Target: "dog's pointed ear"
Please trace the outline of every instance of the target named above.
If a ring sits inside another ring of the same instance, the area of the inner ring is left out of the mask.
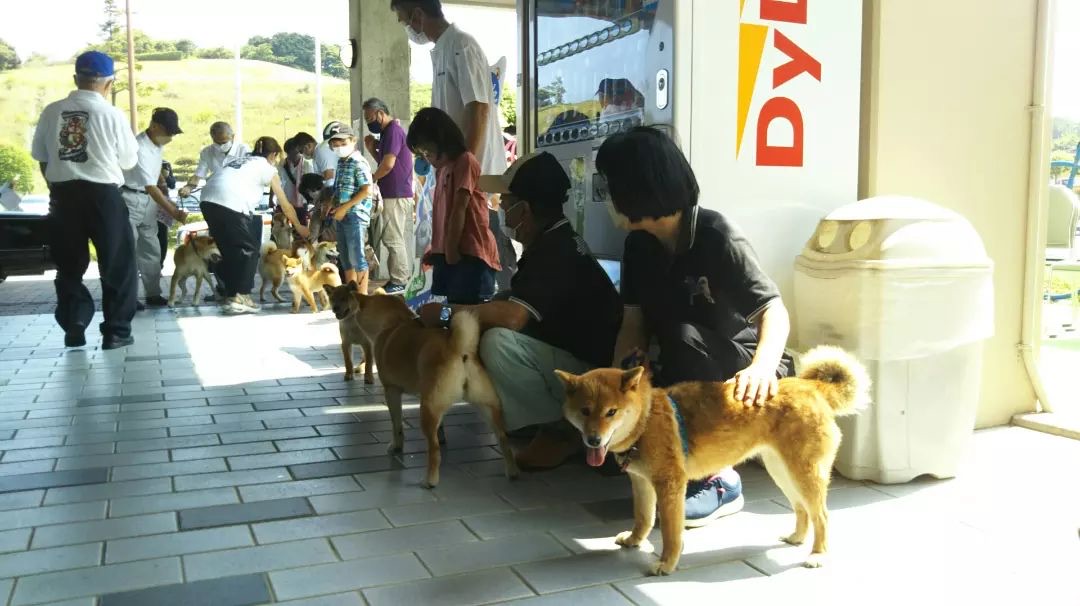
[[[645,370],[643,366],[637,366],[637,367],[624,371],[621,378],[621,387],[622,391],[627,392],[637,389]]]
[[[359,293],[359,284],[354,280],[350,280],[346,285],[349,289]]]
[[[566,394],[568,395],[576,391],[580,377],[576,375],[557,369],[553,372],[559,380],[563,383]]]

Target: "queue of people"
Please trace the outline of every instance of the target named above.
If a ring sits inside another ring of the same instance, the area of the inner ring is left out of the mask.
[[[764,273],[749,242],[723,214],[700,208],[697,178],[676,142],[657,130],[640,126],[607,138],[596,155],[598,178],[605,180],[610,214],[617,225],[629,232],[624,245],[621,292],[617,290],[562,211],[572,184],[560,163],[546,151],[519,157],[508,167],[485,58],[474,38],[445,20],[439,0],[392,0],[391,7],[415,44],[431,44],[435,77],[431,105],[412,116],[407,132],[385,102],[373,97],[363,104],[363,121],[371,134],[362,138],[343,122],[327,123],[320,142],[301,132],[280,145],[272,137],[260,137],[249,151],[226,123],[215,123],[197,168],[180,193],[184,195],[204,181],[202,211],[222,254],[219,272],[227,313],[251,313],[259,308],[250,298],[263,225],[253,210],[269,187],[279,209],[302,238],[315,223],[332,225],[344,278],[368,289],[367,249],[373,233],[388,251],[388,293],[403,292],[413,255],[403,237],[410,217],[429,219],[429,232],[417,231],[417,242],[433,272],[432,292],[444,300],[419,308],[419,320],[429,327],[445,327],[463,309],[477,313],[483,330],[479,353],[500,397],[508,430],[534,429],[532,442],[516,455],[521,468],[550,468],[581,452],[581,438],[562,418],[563,387],[552,372],[557,369],[580,373],[600,366],[649,366],[657,386],[692,380],[735,381],[735,395],[751,406],[776,394],[778,379],[794,372],[785,348],[790,320],[775,283]],[[161,150],[180,130],[176,114],[165,107],[155,111],[146,130],[135,138],[119,113],[105,102],[114,79],[112,60],[99,53],[86,53],[76,60],[76,92],[46,108],[34,137],[34,156],[41,164],[52,193],[53,252],[58,268],[56,317],[68,346],[83,346],[94,303],[81,280],[88,263],[86,240],[97,246],[104,296],[103,349],[131,344],[130,323],[137,306],[138,275],[142,276],[148,304],[158,304],[160,272],[157,215],[185,218],[157,187],[163,175]],[[699,525],[742,508],[741,482],[732,469],[687,486],[686,523]],[[615,106],[625,92],[614,81],[608,86]],[[524,247],[519,261],[510,240]],[[317,203],[314,216],[307,216],[308,203]],[[376,160],[374,171],[362,151]]]

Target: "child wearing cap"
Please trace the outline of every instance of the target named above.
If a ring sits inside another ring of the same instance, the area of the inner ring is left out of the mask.
[[[340,262],[345,274],[345,282],[354,281],[360,286],[361,292],[367,293],[368,265],[365,254],[364,235],[369,226],[373,204],[372,189],[372,171],[367,161],[355,148],[356,139],[352,129],[346,126],[342,126],[333,132],[329,141],[329,146],[339,158],[335,173],[333,200],[335,207],[330,211],[334,222]]]
[[[490,227],[486,196],[479,188],[480,166],[476,157],[467,149],[463,133],[447,113],[435,108],[424,108],[415,115],[407,136],[407,144],[414,153],[428,161],[437,171],[432,213],[432,242],[426,263],[433,266],[432,294],[446,297],[450,304],[477,304],[491,299],[494,294],[496,272],[501,268],[495,239]]]

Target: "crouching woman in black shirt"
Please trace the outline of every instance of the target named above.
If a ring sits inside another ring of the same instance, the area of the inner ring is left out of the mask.
[[[599,150],[596,165],[610,192],[609,209],[616,224],[631,231],[625,241],[622,275],[623,320],[614,351],[614,365],[630,366],[644,363],[650,341],[655,340],[660,353],[653,367],[653,382],[661,387],[684,381],[736,381],[735,395],[749,405],[760,404],[777,393],[779,377],[791,374],[793,364],[784,349],[790,329],[789,316],[774,282],[764,273],[749,242],[723,214],[698,207],[699,185],[687,160],[671,139],[655,129],[641,127],[610,137]],[[732,469],[689,484],[686,506],[686,525],[697,526],[741,509],[743,502],[739,477]]]

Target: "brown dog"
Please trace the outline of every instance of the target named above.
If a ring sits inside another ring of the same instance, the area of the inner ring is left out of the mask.
[[[270,293],[277,302],[284,302],[278,291],[285,279],[286,267],[286,260],[291,258],[288,252],[280,248],[272,240],[262,244],[259,272],[261,278],[260,293],[260,301],[265,302],[265,293],[267,286],[271,286]]]
[[[346,285],[329,288],[329,298],[336,317],[340,310],[344,317],[338,316],[340,337],[345,369],[344,381],[352,381],[355,373],[360,372],[360,364],[353,365],[353,349],[354,345],[360,345],[363,351],[364,373],[364,384],[374,384],[374,359],[372,355],[373,340],[360,328],[357,314],[350,311],[350,303],[356,294],[360,294],[358,285],[353,281]],[[375,293],[382,293],[381,289]]]
[[[192,305],[198,305],[199,295],[204,279],[213,287],[212,278],[208,264],[212,262],[217,263],[221,258],[221,253],[215,241],[210,236],[197,236],[190,239],[183,245],[176,248],[173,255],[175,267],[170,286],[169,305],[173,306],[177,302],[176,293],[178,285],[181,291],[180,302],[187,296],[186,283],[187,279],[193,275],[196,279]]]
[[[498,440],[508,478],[517,477],[518,470],[506,437],[500,401],[477,355],[480,332],[479,322],[474,313],[460,312],[453,316],[449,330],[423,327],[401,297],[382,294],[364,295],[357,292],[355,282],[333,290],[331,297],[334,312],[339,321],[354,319],[363,333],[374,337],[374,355],[392,421],[393,437],[389,452],[399,452],[403,449],[402,395],[406,393],[420,396],[421,427],[427,442],[428,453],[426,487],[434,487],[438,484],[441,459],[438,429],[445,413],[455,402],[466,401],[479,408],[486,416]]]
[[[796,515],[795,532],[781,540],[794,545],[803,544],[810,523],[814,530],[814,545],[806,567],[820,567],[827,548],[827,520],[826,497],[832,467],[841,436],[833,417],[849,413],[868,402],[870,382],[864,367],[845,351],[830,347],[819,347],[805,354],[800,377],[780,380],[778,395],[759,407],[733,399],[734,382],[687,382],[665,389],[652,387],[642,367],[626,371],[599,368],[580,376],[555,371],[566,387],[565,417],[582,432],[589,465],[600,466],[610,449],[629,474],[633,490],[635,518],[634,528],[615,537],[617,544],[637,548],[652,530],[658,507],[664,549],[653,574],[668,574],[675,570],[681,554],[686,481],[701,478],[760,454],[768,472],[789,500]]]
[[[341,280],[336,266],[328,262],[313,270],[305,270],[302,260],[290,257],[285,259],[285,274],[287,283],[293,295],[292,313],[298,313],[301,305],[301,299],[305,300],[311,308],[313,313],[318,313],[320,309],[317,300],[322,300],[324,308],[329,309],[330,305],[328,293],[324,290],[328,287],[336,287],[341,285]]]

